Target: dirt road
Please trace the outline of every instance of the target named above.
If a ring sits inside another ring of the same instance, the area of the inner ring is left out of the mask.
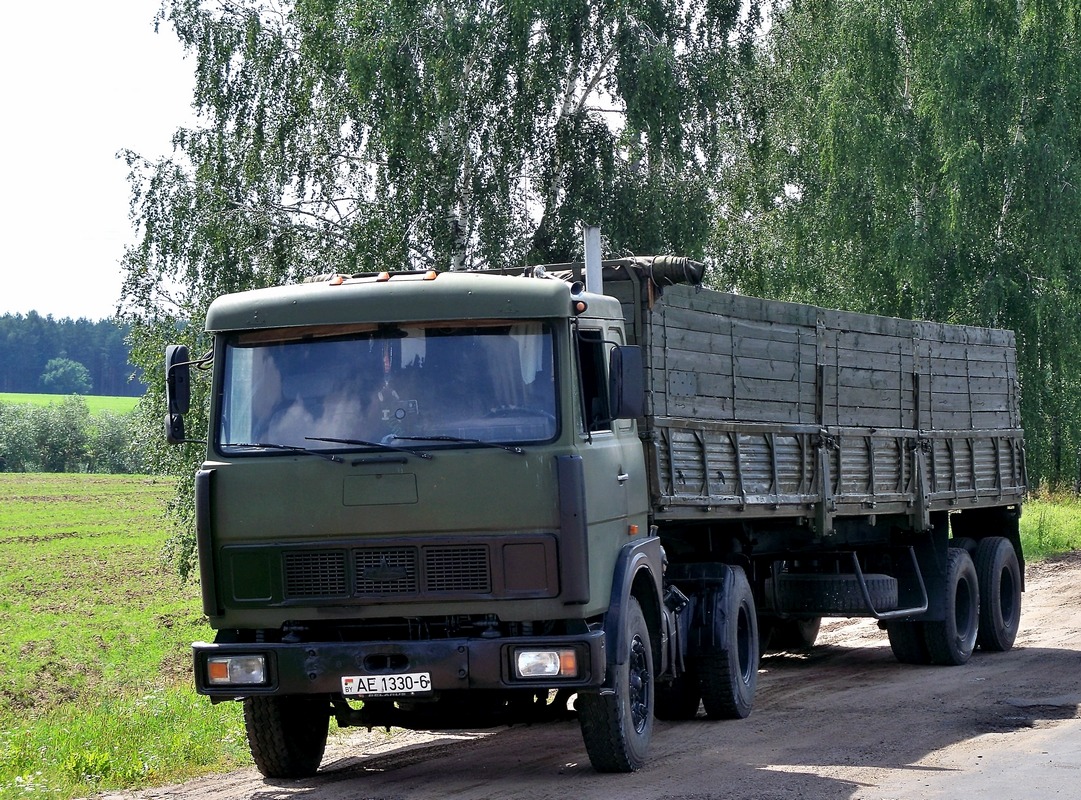
[[[825,624],[818,644],[809,655],[777,655],[763,658],[754,713],[744,721],[656,723],[650,762],[640,773],[600,776],[590,768],[575,721],[450,735],[359,733],[334,741],[316,778],[300,782],[266,782],[254,769],[197,780],[184,785],[108,797],[232,800],[321,800],[449,798],[475,800],[482,798],[672,800],[812,798],[854,800],[949,797],[1022,798],[1078,797],[1081,760],[1081,553],[1029,568],[1020,635],[1013,651],[1003,654],[976,653],[968,665],[958,668],[904,666],[895,662],[885,637],[872,622],[840,620]]]

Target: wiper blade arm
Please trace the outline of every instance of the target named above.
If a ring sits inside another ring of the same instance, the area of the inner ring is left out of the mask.
[[[355,439],[350,439],[327,437],[305,437],[306,440],[326,442],[350,445],[362,446],[391,451],[408,453],[420,458],[430,460],[434,457],[430,453],[410,448],[398,447],[386,443]],[[396,438],[407,438],[405,437],[393,437]]]
[[[317,456],[336,463],[344,463],[344,458],[298,446],[275,443],[231,443],[222,443],[220,447],[226,447],[279,450]]]
[[[483,446],[502,449],[515,454],[524,455],[525,451],[521,447],[483,440],[483,439],[459,437],[448,435],[423,435],[401,436],[394,436],[396,440],[412,441],[438,441],[467,444],[475,444]]]

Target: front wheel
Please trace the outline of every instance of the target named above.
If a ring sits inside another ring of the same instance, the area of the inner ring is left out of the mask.
[[[649,630],[639,603],[633,596],[628,602],[622,624],[626,649],[624,663],[615,665],[614,694],[584,693],[579,695],[576,706],[587,753],[594,768],[600,772],[631,772],[639,769],[645,762],[652,734],[654,710],[654,690],[653,657]]]
[[[330,704],[325,696],[269,696],[245,698],[244,703],[244,719],[250,750],[257,768],[265,777],[291,779],[309,777],[316,773],[321,762],[328,736],[330,713]]]

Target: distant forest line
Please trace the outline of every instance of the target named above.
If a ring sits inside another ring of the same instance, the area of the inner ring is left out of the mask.
[[[58,319],[32,311],[27,314],[6,314],[0,317],[0,392],[36,393],[48,388],[42,383],[48,364],[56,359],[65,359],[83,365],[89,374],[91,387],[87,394],[121,396],[142,396],[147,388],[136,368],[130,363],[129,326],[116,320]]]

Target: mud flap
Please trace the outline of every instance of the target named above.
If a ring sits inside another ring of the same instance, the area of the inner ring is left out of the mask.
[[[728,597],[731,590],[733,572],[730,566],[723,564],[688,564],[670,566],[666,577],[686,595],[687,602],[678,614],[679,638],[681,644],[680,663],[688,658],[724,652],[727,648],[728,635],[726,618],[724,609],[728,607]]]

